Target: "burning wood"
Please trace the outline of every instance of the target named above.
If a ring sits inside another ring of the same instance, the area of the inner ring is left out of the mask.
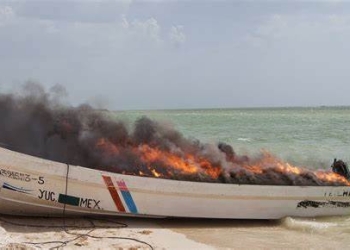
[[[87,105],[83,105],[76,108],[70,107],[57,103],[57,97],[51,92],[47,93],[39,86],[35,85],[27,88],[31,89],[30,93],[21,96],[7,95],[0,95],[0,142],[17,151],[52,160],[92,168],[96,168],[125,174],[195,181],[269,185],[350,185],[349,180],[338,172],[318,170],[314,171],[298,166],[294,166],[266,152],[255,158],[237,155],[231,146],[223,143],[216,145],[206,144],[183,137],[181,133],[144,116],[135,122],[134,129],[130,131],[123,122],[114,120]]]

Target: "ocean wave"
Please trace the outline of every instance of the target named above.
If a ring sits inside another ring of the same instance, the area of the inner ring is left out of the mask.
[[[251,142],[251,138],[238,138],[237,140],[239,141],[250,142]]]
[[[332,229],[337,227],[339,223],[331,222],[318,221],[314,220],[297,218],[287,217],[281,220],[281,226],[285,227],[285,228],[304,232],[321,233],[327,232]]]

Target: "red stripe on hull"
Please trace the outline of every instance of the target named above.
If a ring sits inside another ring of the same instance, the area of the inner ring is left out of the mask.
[[[112,181],[111,177],[107,176],[102,176],[107,187],[116,206],[118,210],[118,211],[122,212],[126,212],[125,207],[124,207],[117,191]]]

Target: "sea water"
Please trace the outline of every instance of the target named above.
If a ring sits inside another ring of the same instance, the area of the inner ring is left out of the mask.
[[[306,166],[310,168],[329,168],[335,157],[350,162],[350,107],[314,107],[310,108],[263,108],[229,109],[187,110],[136,111],[130,111],[116,112],[116,117],[132,124],[133,121],[142,116],[147,116],[158,121],[172,125],[186,137],[198,139],[205,143],[214,143],[223,142],[231,144],[237,153],[250,155],[254,155],[266,150],[281,158],[297,165]]]
[[[284,160],[296,165],[314,169],[329,169],[334,158],[340,159],[350,163],[350,107],[303,107],[299,108],[262,108],[228,109],[180,110],[134,111],[125,111],[115,112],[115,117],[128,122],[131,127],[134,120],[142,116],[147,116],[160,122],[173,126],[186,137],[198,139],[204,143],[213,143],[224,142],[232,145],[236,153],[254,156],[265,150]],[[252,248],[265,249],[276,248],[299,249],[350,249],[350,217],[332,217],[314,219],[286,218],[275,222],[239,221],[235,220],[221,221],[214,220],[206,221],[191,220],[164,222],[167,226],[186,234],[190,238],[222,248]]]

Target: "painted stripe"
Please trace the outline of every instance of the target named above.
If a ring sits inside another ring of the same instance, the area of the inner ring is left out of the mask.
[[[138,213],[137,208],[131,195],[131,194],[128,189],[125,182],[123,181],[117,181],[118,186],[121,191],[123,197],[125,202],[126,203],[128,208],[130,212],[134,213]]]
[[[33,190],[23,189],[25,188],[19,188],[11,185],[7,183],[5,183],[2,185],[3,186],[1,187],[9,190],[18,192],[27,194],[31,194],[29,193]]]
[[[106,176],[102,175],[102,176],[107,187],[114,202],[118,210],[118,211],[122,212],[126,212],[126,211],[122,202],[116,189],[110,176]]]
[[[117,181],[118,186],[120,190],[127,191],[128,191],[128,189],[125,182],[123,181]]]
[[[80,198],[78,197],[62,194],[59,194],[58,202],[61,203],[70,205],[75,206],[79,206]]]
[[[123,197],[128,207],[130,212],[133,213],[138,213],[137,208],[129,191],[121,191]]]

